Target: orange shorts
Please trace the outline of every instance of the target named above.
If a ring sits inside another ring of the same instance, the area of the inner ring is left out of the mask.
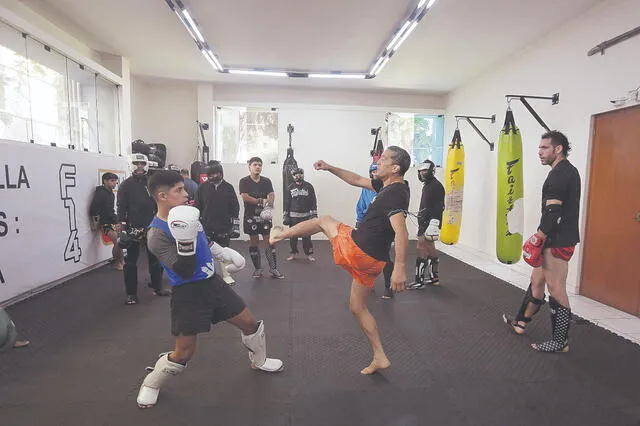
[[[334,260],[335,264],[340,266],[344,269],[358,282],[370,288],[374,287],[374,282],[376,278],[382,271],[387,262],[375,259],[365,253],[356,245],[351,236],[352,228],[344,223],[338,224],[338,235],[331,239]]]

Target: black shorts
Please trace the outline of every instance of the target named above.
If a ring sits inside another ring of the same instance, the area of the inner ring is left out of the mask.
[[[266,221],[261,219],[251,218],[245,218],[243,225],[244,233],[250,235],[269,235],[270,231],[272,227],[272,221]]]
[[[172,287],[171,308],[171,331],[173,336],[188,336],[210,331],[210,325],[230,319],[241,313],[246,306],[243,300],[216,274],[211,278],[205,280],[195,281]]]

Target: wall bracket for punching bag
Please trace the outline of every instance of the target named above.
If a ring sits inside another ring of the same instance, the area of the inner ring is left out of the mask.
[[[521,101],[526,108],[538,122],[540,125],[548,131],[550,131],[550,129],[527,101],[526,99],[534,99],[551,100],[553,105],[559,104],[559,93],[555,93],[550,97],[537,96],[515,95],[504,95],[510,107],[511,100],[516,99]]]
[[[494,151],[495,144],[489,141],[486,137],[475,124],[471,121],[472,119],[487,120],[491,120],[491,124],[495,123],[495,118],[496,118],[495,114],[489,117],[472,116],[468,116],[456,115],[455,118],[458,123],[458,120],[463,119],[467,121],[471,126],[478,134],[490,147],[490,151]]]
[[[207,144],[206,143],[204,132],[205,131],[209,129],[209,124],[207,123],[203,123],[199,121],[196,121],[201,138],[202,144],[202,152],[201,161],[205,163],[205,164],[209,162],[209,148]]]

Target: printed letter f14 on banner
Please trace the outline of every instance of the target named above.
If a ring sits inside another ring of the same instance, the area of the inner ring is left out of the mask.
[[[69,234],[64,253],[64,260],[68,261],[72,260],[76,263],[81,260],[82,251],[79,243],[76,216],[76,207],[70,189],[76,188],[76,166],[72,164],[62,164],[59,171],[60,193],[61,199],[64,203],[64,207],[68,210]]]

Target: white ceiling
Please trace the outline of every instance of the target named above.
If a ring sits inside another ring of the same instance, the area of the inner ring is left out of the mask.
[[[456,88],[502,59],[518,52],[602,0],[437,0],[418,26],[379,75],[373,80],[318,80],[229,75],[216,73],[200,53],[185,29],[163,0],[21,0],[24,4],[96,50],[129,57],[132,73],[139,75],[205,81],[323,87],[430,93],[444,93]],[[268,67],[280,69],[366,71],[388,39],[416,5],[418,0],[182,0],[192,13],[209,43],[226,67]]]

